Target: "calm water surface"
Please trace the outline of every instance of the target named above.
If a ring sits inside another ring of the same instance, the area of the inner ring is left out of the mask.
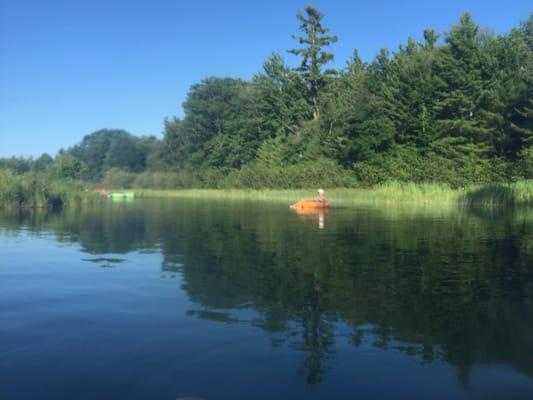
[[[139,199],[129,204],[110,204],[82,210],[69,209],[58,213],[0,213],[0,399],[176,399],[190,396],[206,399],[383,399],[533,399],[533,217],[530,211],[499,215],[482,213],[403,209],[333,209],[324,215],[295,215],[285,206],[261,203]]]

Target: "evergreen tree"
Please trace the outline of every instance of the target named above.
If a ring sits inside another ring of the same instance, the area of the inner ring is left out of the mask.
[[[511,154],[515,155],[533,147],[533,15],[531,15],[528,20],[523,23],[521,27],[513,32],[510,37],[509,44],[515,56],[513,66],[513,70],[509,72],[509,80],[513,85],[513,89],[514,98],[508,99],[507,103],[510,107],[508,115],[509,119],[510,129],[509,142]]]
[[[192,86],[186,100],[183,105],[185,116],[182,120],[165,121],[165,140],[168,151],[177,153],[173,156],[179,167],[239,168],[243,164],[252,160],[261,141],[257,126],[253,120],[254,113],[253,94],[251,85],[243,80],[228,78],[216,78],[212,77]]]
[[[305,15],[300,12],[296,16],[301,23],[300,29],[305,35],[292,37],[305,47],[289,50],[289,53],[302,57],[300,67],[296,69],[300,74],[306,88],[305,96],[312,108],[313,115],[313,119],[317,119],[320,112],[319,97],[322,90],[324,90],[328,82],[328,78],[334,75],[334,70],[321,71],[324,65],[333,60],[333,54],[323,50],[323,48],[337,41],[337,37],[332,35],[328,35],[329,29],[322,25],[322,19],[324,15],[312,6],[305,6]]]
[[[263,73],[256,75],[253,79],[257,118],[262,139],[278,137],[286,138],[291,135],[297,134],[303,122],[310,119],[312,115],[312,111],[303,94],[303,88],[296,74],[285,65],[281,55],[273,54],[263,65]]]
[[[494,154],[494,146],[500,120],[499,116],[494,112],[492,92],[490,93],[492,82],[483,79],[482,56],[478,41],[478,28],[472,20],[470,14],[466,13],[461,17],[459,25],[454,26],[446,38],[447,46],[443,48],[437,62],[436,68],[439,79],[435,106],[440,139],[436,144],[437,148],[447,156],[466,154],[488,157]]]
[[[391,146],[394,132],[394,126],[385,109],[386,104],[380,93],[380,88],[375,83],[377,70],[381,73],[386,66],[376,64],[386,62],[384,57],[370,66],[363,64],[356,51],[347,68],[334,83],[333,87],[324,103],[324,111],[321,117],[322,131],[326,137],[333,141],[334,153],[324,155],[337,159],[342,164],[350,166],[355,162],[371,159],[375,154],[386,150]],[[329,146],[324,146],[327,152]]]
[[[54,160],[49,154],[45,153],[44,152],[41,156],[34,161],[32,168],[35,171],[42,172],[46,170],[47,168],[53,164]]]

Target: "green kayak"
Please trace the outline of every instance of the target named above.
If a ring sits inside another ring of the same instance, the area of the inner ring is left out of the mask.
[[[133,192],[113,192],[115,193],[112,193],[108,196],[113,200],[119,200],[132,199],[135,197],[135,193]]]

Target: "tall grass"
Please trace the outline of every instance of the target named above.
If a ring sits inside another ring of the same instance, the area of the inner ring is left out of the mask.
[[[5,171],[0,170],[0,208],[7,207],[30,207],[35,208],[56,207],[60,207],[66,204],[78,204],[85,201],[95,201],[97,197],[86,191],[81,183],[70,181],[54,179],[43,173],[28,173],[21,175],[16,175],[9,171]]]
[[[411,184],[405,185],[389,184],[370,189],[333,189],[327,190],[327,197],[330,202],[335,205],[345,206],[363,204],[387,204],[414,203],[425,204],[429,203],[450,204],[457,198],[458,194],[452,190],[439,185],[419,185]],[[278,202],[294,202],[301,198],[317,197],[316,189],[301,189],[277,190],[267,189],[263,190],[241,189],[185,189],[183,190],[140,190],[137,194],[149,197],[167,197],[209,199],[273,201]]]
[[[461,195],[459,201],[469,206],[482,206],[487,208],[498,207],[503,205],[512,207],[521,206],[533,206],[533,180],[526,180],[505,184],[492,184],[471,188]]]
[[[533,206],[533,180],[505,184],[478,186],[474,186],[463,189],[453,189],[444,184],[428,184],[402,183],[394,182],[386,184],[382,184],[370,189],[335,189],[327,190],[327,197],[332,204],[342,206],[371,204],[386,205],[404,204],[421,205],[484,207],[500,207]],[[222,199],[272,201],[290,203],[304,197],[316,197],[316,189],[278,190],[207,189],[187,189],[185,190],[146,190],[137,192],[149,197],[168,197],[210,199]]]

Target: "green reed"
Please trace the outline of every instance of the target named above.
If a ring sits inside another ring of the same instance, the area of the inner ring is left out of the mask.
[[[365,204],[392,205],[396,204],[439,205],[456,205],[490,207],[510,207],[528,205],[533,205],[533,179],[506,184],[494,184],[482,186],[476,186],[460,189],[453,189],[446,184],[422,183],[405,183],[393,182],[376,186],[370,189],[326,189],[327,197],[332,204],[343,206]],[[282,202],[294,202],[301,198],[316,196],[316,189],[300,190],[270,190],[214,189],[187,189],[183,190],[149,190],[137,191],[137,194],[152,197],[170,197],[208,199],[263,200]]]
[[[92,202],[97,200],[97,196],[87,191],[81,183],[72,181],[55,179],[44,173],[28,173],[20,175],[16,175],[9,171],[0,171],[0,208],[9,207],[28,207],[35,208],[60,207],[67,204],[79,204],[83,202]]]

